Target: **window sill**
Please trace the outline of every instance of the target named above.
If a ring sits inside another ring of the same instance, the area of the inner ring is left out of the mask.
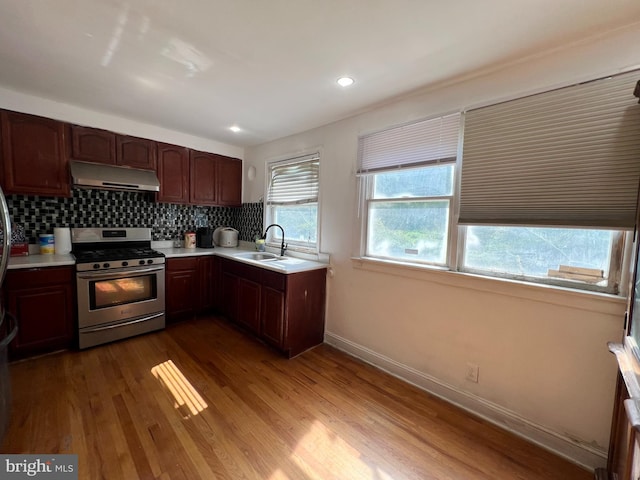
[[[568,307],[614,315],[622,313],[626,304],[626,299],[620,296],[590,291],[579,290],[551,285],[533,283],[516,280],[462,272],[455,272],[445,267],[424,266],[395,261],[384,260],[367,257],[352,257],[352,264],[356,269],[446,285],[450,286],[531,300]]]

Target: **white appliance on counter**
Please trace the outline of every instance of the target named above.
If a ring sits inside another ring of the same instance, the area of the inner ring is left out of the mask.
[[[213,234],[213,240],[216,245],[222,247],[238,247],[238,236],[239,232],[235,229],[230,227],[218,227]]]

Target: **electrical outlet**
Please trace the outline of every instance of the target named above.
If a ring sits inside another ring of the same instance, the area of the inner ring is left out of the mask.
[[[466,379],[471,382],[478,383],[479,379],[479,366],[476,364],[471,363],[467,363]]]

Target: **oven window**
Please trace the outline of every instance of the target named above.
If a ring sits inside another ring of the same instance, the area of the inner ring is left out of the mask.
[[[91,310],[95,310],[120,305],[156,299],[157,295],[156,274],[140,276],[130,277],[117,279],[90,281],[89,287]]]

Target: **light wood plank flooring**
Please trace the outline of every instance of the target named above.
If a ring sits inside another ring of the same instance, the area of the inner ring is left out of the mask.
[[[80,479],[272,479],[360,479],[373,480],[426,479],[477,480],[523,479],[568,480],[593,478],[588,472],[340,352],[324,345],[289,361],[215,316],[188,321],[159,332],[80,352],[65,352],[12,364],[14,413],[10,427],[1,449],[3,453],[78,453]]]

